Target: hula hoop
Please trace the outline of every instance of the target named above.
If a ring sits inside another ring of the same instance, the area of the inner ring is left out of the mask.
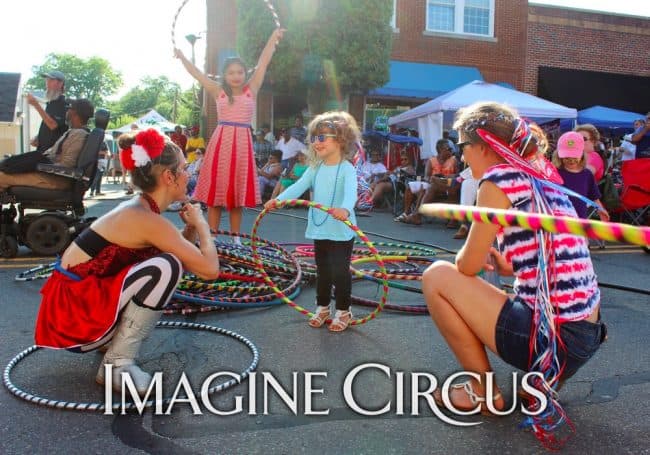
[[[104,403],[80,403],[57,400],[41,397],[21,390],[12,383],[10,375],[13,369],[18,363],[31,354],[43,348],[33,345],[16,355],[6,366],[3,375],[3,384],[12,394],[21,399],[38,405],[58,409],[80,411],[105,412],[106,408]],[[243,336],[232,331],[210,325],[175,321],[159,321],[155,327],[193,329],[207,331],[232,337],[246,345],[253,354],[253,359],[250,365],[242,372],[238,376],[208,389],[208,394],[221,392],[242,382],[256,369],[259,361],[259,353],[257,347],[249,340]],[[133,402],[124,403],[124,409],[132,410],[137,408]],[[122,403],[115,403],[111,406],[113,411],[118,411],[122,409]],[[155,405],[157,401],[149,400],[144,405],[145,409]],[[162,400],[163,405],[170,402],[172,398],[166,398]]]
[[[52,273],[54,269],[55,263],[49,264],[42,264],[33,268],[24,271],[15,276],[14,280],[20,282],[33,281],[39,279],[44,279],[49,277]]]
[[[285,295],[275,284],[271,279],[265,270],[257,250],[257,233],[261,220],[270,212],[286,206],[296,206],[309,207],[323,211],[327,213],[331,216],[333,209],[315,202],[298,199],[290,199],[292,200],[279,201],[270,209],[265,209],[260,212],[255,220],[251,234],[252,242],[251,246],[253,257],[259,271],[268,285],[272,287],[277,296],[285,303],[307,317],[311,317],[315,314],[298,305]],[[366,244],[377,263],[382,274],[382,294],[379,305],[375,309],[375,310],[364,317],[352,320],[349,325],[359,325],[364,324],[373,319],[380,313],[386,304],[389,288],[386,276],[387,275],[384,263],[381,256],[373,244],[359,228],[351,223],[348,219],[342,222],[347,226]],[[332,319],[329,319],[325,322],[330,323]]]
[[[543,214],[490,208],[433,203],[435,204],[423,204],[419,212],[425,215],[457,220],[461,221],[465,220],[499,225],[503,227],[518,227],[529,230],[542,230],[552,233],[572,234],[599,240],[629,243],[645,247],[650,246],[650,227],[640,227],[625,224],[575,218],[564,216],[554,216]]]

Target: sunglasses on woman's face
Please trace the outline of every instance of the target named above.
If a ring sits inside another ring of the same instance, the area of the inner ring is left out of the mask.
[[[458,151],[459,149],[460,153],[463,153],[464,149],[467,145],[471,144],[471,142],[469,141],[465,141],[458,144],[457,143]]]
[[[317,135],[312,135],[310,139],[310,140],[312,144],[316,142],[316,141],[321,142],[325,142],[326,138],[331,137],[333,138],[338,136],[335,134],[321,134]]]

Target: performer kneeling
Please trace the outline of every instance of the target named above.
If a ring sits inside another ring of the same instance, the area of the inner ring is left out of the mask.
[[[76,238],[57,262],[55,270],[41,291],[43,297],[36,325],[35,339],[37,346],[83,352],[93,350],[110,343],[96,377],[98,383],[104,385],[104,364],[114,365],[113,388],[119,391],[122,371],[130,375],[139,393],[146,393],[151,376],[139,368],[134,361],[143,340],[147,338],[174,292],[185,269],[204,279],[216,279],[219,273],[219,260],[209,227],[198,206],[186,204],[179,214],[185,225],[182,232],[160,214],[173,202],[186,200],[188,177],[185,159],[181,150],[153,129],[119,137],[123,167],[131,172],[133,181],[143,192],[99,218]]]
[[[430,314],[464,370],[479,373],[481,381],[473,380],[453,388],[449,397],[456,409],[488,411],[486,404],[486,374],[492,370],[486,353],[486,347],[520,370],[542,372],[546,381],[534,385],[551,397],[555,396],[548,387],[558,388],[561,383],[576,372],[598,349],[605,336],[605,328],[599,317],[600,294],[585,238],[569,234],[550,235],[514,227],[502,228],[492,224],[473,223],[465,244],[458,253],[454,265],[440,260],[428,268],[423,277],[423,291]],[[538,159],[538,139],[533,136],[527,124],[507,107],[493,103],[479,103],[459,111],[454,128],[458,130],[465,159],[479,183],[477,206],[577,217],[575,211],[567,196],[558,190],[542,184],[540,176],[553,176],[549,164],[536,168],[530,163]],[[485,267],[490,254],[500,275],[514,275],[513,295],[509,295],[476,276]],[[492,409],[502,410],[505,402],[494,385]],[[496,237],[501,251],[491,247]],[[441,395],[437,390],[435,400],[442,404]],[[553,401],[552,406],[559,410],[559,404]]]

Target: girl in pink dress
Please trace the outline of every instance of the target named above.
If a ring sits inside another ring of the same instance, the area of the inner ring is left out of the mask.
[[[221,82],[210,79],[185,57],[180,50],[175,49],[175,56],[180,59],[186,69],[217,102],[218,124],[208,144],[193,198],[208,205],[208,222],[212,230],[216,232],[219,228],[222,207],[230,212],[230,231],[241,232],[242,207],[254,207],[261,204],[251,133],[251,122],[255,111],[256,95],[262,84],[266,70],[284,30],[279,28],[274,30],[259,58],[256,70],[250,79],[246,81],[246,69],[242,61],[237,58],[228,59],[224,64]]]

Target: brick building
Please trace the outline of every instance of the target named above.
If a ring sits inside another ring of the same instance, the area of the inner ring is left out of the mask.
[[[359,120],[365,119],[368,106],[388,111],[400,107],[404,109],[417,105],[475,79],[504,84],[578,109],[597,104],[645,113],[650,107],[650,18],[617,15],[530,4],[525,0],[394,0],[394,15],[392,21],[394,37],[390,66],[391,80],[383,87],[371,91],[365,96],[355,95],[348,99],[348,110]],[[236,38],[236,0],[208,0],[207,71],[216,73],[219,61],[234,53]],[[259,94],[256,124],[273,123],[276,117],[294,115],[279,110],[272,93],[263,91]],[[215,125],[214,103],[208,103],[208,125]]]

